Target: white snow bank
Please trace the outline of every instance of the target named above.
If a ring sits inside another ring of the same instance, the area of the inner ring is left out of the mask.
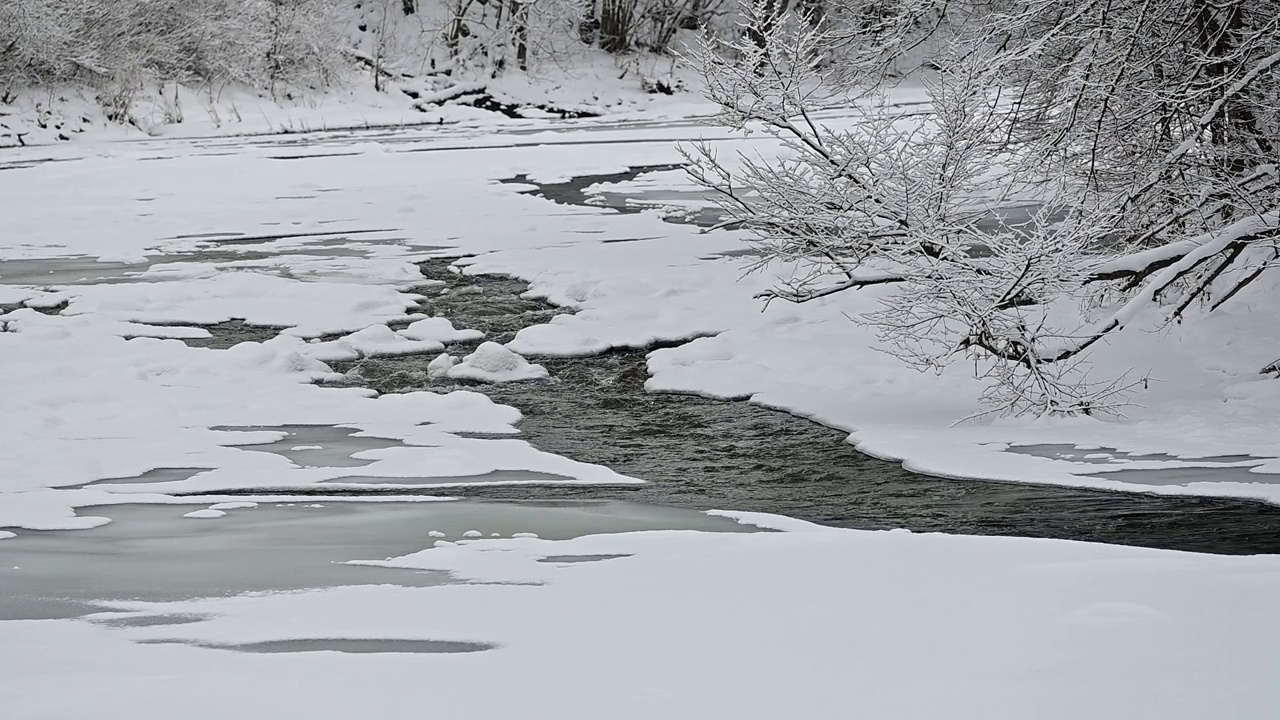
[[[743,277],[743,260],[722,253],[744,248],[742,234],[720,231],[704,234],[645,215],[609,215],[606,242],[495,251],[471,260],[467,272],[509,274],[529,280],[532,292],[578,311],[520,331],[508,347],[518,353],[573,356],[660,341],[699,338],[649,353],[647,389],[740,399],[788,411],[851,433],[850,440],[862,452],[904,464],[907,469],[945,477],[1045,483],[1153,493],[1240,496],[1280,502],[1280,383],[1257,373],[1277,355],[1274,317],[1280,312],[1280,279],[1259,281],[1212,315],[1186,318],[1173,334],[1158,331],[1155,314],[1096,348],[1090,355],[1093,377],[1149,374],[1156,381],[1138,390],[1124,420],[1019,418],[956,424],[979,410],[983,382],[974,378],[972,366],[956,365],[940,375],[919,373],[879,350],[873,330],[850,320],[877,309],[884,288],[869,288],[795,306],[776,301],[765,309],[753,296],[790,270],[781,266]],[[1114,447],[1134,453],[1166,453],[1181,459],[1163,466],[1172,470],[1203,457],[1250,454],[1258,459],[1252,474],[1224,473],[1221,478],[1146,482],[1138,475],[1105,475],[1114,468],[1003,451],[1012,444],[1058,444]],[[549,204],[546,221],[569,227],[576,216],[562,220],[563,208]]]
[[[457,437],[458,432],[510,434],[521,413],[471,391],[440,394],[419,392],[378,397],[367,390],[327,388],[313,383],[332,374],[327,367],[306,354],[311,344],[284,334],[262,343],[244,343],[225,350],[194,348],[173,340],[121,338],[121,322],[98,314],[73,316],[45,315],[26,309],[6,315],[8,332],[0,332],[0,356],[6,361],[0,384],[5,410],[0,416],[0,432],[8,439],[0,453],[0,525],[38,529],[80,529],[107,523],[107,518],[77,516],[72,508],[119,502],[120,494],[311,486],[356,474],[351,467],[300,468],[281,455],[235,447],[281,439],[282,434],[210,429],[220,427],[269,427],[302,424],[356,427],[405,444],[372,455],[358,473],[361,477],[411,479],[419,489],[433,477],[454,486],[499,470],[527,470],[559,476],[563,482],[635,482],[606,469],[544,453],[521,441],[491,441]],[[209,468],[184,480],[130,484],[130,480],[157,468]],[[110,477],[112,488],[76,486]]]
[[[184,514],[183,517],[197,519],[214,519],[223,517],[227,515],[226,511],[210,508],[207,509],[189,512]]]
[[[464,357],[460,363],[451,367],[446,373],[447,377],[497,383],[548,378],[548,373],[542,365],[531,364],[521,356],[497,343],[489,341],[481,344],[474,352]]]
[[[576,720],[653,718],[818,719],[853,715],[881,720],[994,720],[1271,719],[1280,697],[1274,677],[1280,626],[1271,621],[1280,584],[1280,557],[1223,557],[1059,541],[832,530],[821,532],[731,534],[673,531],[588,536],[560,543],[528,538],[447,543],[379,565],[446,571],[465,583],[421,588],[374,586],[161,603],[113,603],[126,612],[205,617],[182,625],[119,628],[77,621],[0,622],[0,690],[13,716],[219,720],[251,706],[259,714],[326,720],[370,715],[396,717],[421,709],[424,696],[440,716],[492,718],[536,715]],[[191,647],[311,638],[418,639],[486,643],[494,649],[462,655],[295,653],[268,656]],[[544,558],[613,556],[604,562],[546,563]],[[235,693],[208,693],[209,687],[235,687]]]
[[[291,328],[290,333],[305,337],[364,329],[372,323],[402,318],[417,304],[416,297],[400,292],[393,287],[377,287],[350,283],[306,282],[253,272],[224,272],[211,277],[164,282],[78,286],[44,297],[42,303],[69,302],[62,314],[71,315],[96,314],[114,319],[143,323],[181,323],[206,325],[240,319],[251,325]]]

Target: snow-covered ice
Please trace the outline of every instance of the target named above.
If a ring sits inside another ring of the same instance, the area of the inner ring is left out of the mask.
[[[488,341],[481,344],[476,350],[448,369],[445,374],[449,377],[457,379],[477,380],[484,382],[508,382],[548,378],[547,370],[541,365],[529,363],[526,359],[497,343]]]
[[[649,355],[650,389],[749,399],[847,430],[860,450],[938,475],[1161,492],[1280,498],[1280,484],[1255,481],[1280,469],[1280,385],[1256,372],[1275,354],[1256,339],[1274,336],[1271,287],[1254,287],[1207,319],[1187,318],[1176,342],[1166,334],[1138,332],[1114,339],[1091,358],[1099,374],[1133,366],[1159,380],[1138,394],[1128,420],[1013,420],[952,426],[975,410],[980,385],[957,366],[939,377],[917,374],[873,349],[871,333],[847,319],[876,306],[874,288],[797,307],[775,303],[764,312],[751,296],[774,281],[768,274],[741,277],[740,235],[662,222],[657,213],[620,214],[607,209],[557,205],[496,182],[524,173],[542,181],[680,161],[672,140],[708,135],[725,148],[771,149],[767,138],[727,141],[719,130],[677,123],[541,131],[467,138],[425,130],[317,135],[312,144],[268,138],[191,143],[166,140],[10,151],[16,159],[59,159],[0,172],[0,191],[7,200],[0,258],[52,263],[64,259],[149,257],[149,266],[131,266],[149,282],[105,282],[46,287],[0,285],[0,301],[61,309],[55,316],[20,308],[1,317],[0,345],[10,370],[0,382],[12,408],[0,421],[14,441],[0,457],[6,491],[26,491],[138,476],[156,467],[204,467],[213,469],[164,491],[230,484],[294,485],[320,477],[235,448],[240,439],[208,427],[302,423],[362,424],[392,438],[425,442],[416,475],[452,443],[448,431],[510,433],[519,413],[461,393],[447,401],[424,394],[378,399],[309,384],[327,376],[320,359],[390,351],[438,352],[434,345],[480,338],[442,318],[422,318],[393,331],[418,310],[414,287],[430,286],[412,262],[449,248],[468,272],[501,272],[528,279],[535,293],[576,310],[520,332],[506,349],[521,354],[567,355],[695,339]],[[1120,475],[1098,476],[1090,463],[1004,452],[1012,444],[1096,445],[1180,458],[1249,454],[1259,459],[1249,476],[1158,484]],[[69,508],[104,501],[100,490],[27,492],[0,505],[0,524],[68,528],[98,521],[74,518]],[[226,351],[189,348],[170,338],[208,337],[206,325],[230,320],[279,329],[279,338]],[[678,173],[663,172],[634,183],[654,191],[689,192]],[[602,471],[542,462],[536,469],[570,477],[603,478]],[[71,193],[78,202],[53,214],[43,211],[45,199]],[[474,363],[447,368],[443,359],[428,372],[466,375]],[[501,469],[480,460],[465,475]],[[50,372],[61,378],[51,385],[31,381]],[[539,464],[512,457],[504,466]]]
[[[448,353],[442,353],[432,360],[427,366],[426,370],[428,378],[436,378],[446,376],[451,368],[457,364],[458,360]]]
[[[250,509],[259,507],[259,503],[251,501],[234,501],[230,502],[215,503],[209,507],[210,510],[223,511],[242,509]]]
[[[671,140],[711,135],[727,150],[772,148],[765,139],[727,142],[719,131],[681,124],[480,135],[429,130],[191,143],[164,140],[12,151],[32,163],[0,172],[0,196],[6,199],[0,258],[48,264],[96,259],[135,263],[91,282],[0,285],[0,304],[28,306],[0,314],[0,398],[0,527],[113,532],[140,502],[168,508],[188,541],[293,512],[322,524],[349,509],[410,502],[442,509],[412,526],[417,545],[374,552],[341,570],[440,571],[461,582],[428,587],[360,586],[176,600],[112,601],[100,617],[0,622],[0,690],[5,712],[19,718],[219,718],[242,713],[317,718],[418,713],[475,717],[628,717],[1269,718],[1274,715],[1279,563],[1273,557],[1217,557],[1053,541],[830,530],[781,517],[730,515],[773,531],[745,535],[678,530],[561,539],[526,516],[507,524],[447,511],[454,504],[436,496],[316,501],[322,488],[390,491],[494,482],[631,483],[617,472],[537,450],[518,436],[519,411],[470,392],[387,395],[318,385],[333,375],[326,361],[406,351],[434,354],[480,334],[419,313],[425,280],[413,263],[435,255],[459,256],[458,273],[502,272],[530,281],[532,292],[576,311],[521,331],[505,346],[488,341],[457,365],[439,355],[428,371],[500,381],[547,376],[521,355],[571,355],[689,340],[648,354],[649,388],[748,399],[844,429],[860,449],[936,475],[1280,499],[1280,484],[1210,476],[1170,486],[1098,471],[1203,468],[1197,458],[1247,455],[1252,476],[1280,471],[1280,385],[1257,375],[1274,323],[1273,288],[1255,287],[1215,318],[1187,320],[1176,342],[1155,332],[1117,338],[1095,354],[1099,373],[1133,365],[1157,377],[1127,420],[1015,420],[951,426],[974,410],[980,385],[956,367],[938,377],[918,375],[872,349],[870,333],[847,319],[876,305],[876,290],[763,311],[751,296],[774,281],[770,274],[742,277],[740,235],[662,222],[660,214],[557,205],[498,182],[524,173],[542,181],[680,161]],[[237,653],[235,646],[325,640],[477,643],[489,650],[451,654]],[[187,346],[229,320],[269,329],[269,339],[220,350]],[[1035,444],[1114,448],[1117,463],[1007,451]],[[296,427],[321,427],[378,444],[306,439]],[[677,173],[663,173],[646,190],[689,195]],[[511,535],[449,543],[474,526]],[[322,553],[321,543],[272,551]],[[50,197],[77,198],[50,214]],[[154,483],[147,473],[185,468]],[[171,567],[202,570],[185,555]],[[154,625],[110,621],[161,617]]]
[[[444,344],[477,340],[484,338],[484,333],[470,329],[456,330],[449,319],[440,317],[434,317],[415,321],[398,333],[411,340],[424,341],[432,341]]]
[[[789,531],[748,534],[655,531],[551,541],[528,538],[447,543],[377,565],[448,571],[458,583],[421,587],[369,586],[166,602],[113,602],[90,623],[59,620],[0,622],[0,693],[16,718],[220,718],[245,711],[322,719],[366,714],[399,716],[408,708],[458,716],[592,718],[692,717],[788,718],[868,717],[996,720],[1154,717],[1169,720],[1226,717],[1256,720],[1272,717],[1278,699],[1273,679],[1280,632],[1272,622],[1280,565],[1275,557],[1220,557],[1069,542],[792,527]],[[463,654],[297,652],[264,656],[251,651],[254,643],[298,644],[325,639],[471,642],[491,649]],[[568,557],[612,559],[595,562],[543,562]],[[163,624],[125,621],[150,617]]]

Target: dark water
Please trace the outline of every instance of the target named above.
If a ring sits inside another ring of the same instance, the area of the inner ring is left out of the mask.
[[[704,227],[716,226],[728,219],[728,215],[716,205],[712,192],[697,187],[686,190],[660,190],[618,191],[599,186],[628,182],[648,174],[681,170],[684,166],[680,164],[633,166],[623,172],[577,176],[561,182],[537,182],[524,173],[503,181],[508,184],[533,185],[535,189],[524,192],[530,195],[561,204],[589,207],[605,208],[625,214],[637,213],[659,209],[672,204],[687,206],[686,212],[664,215],[663,219],[671,222],[692,224]]]
[[[936,478],[907,472],[899,466],[858,453],[845,441],[846,434],[788,414],[745,403],[644,392],[646,349],[623,349],[588,358],[529,358],[548,367],[552,380],[498,385],[465,385],[524,412],[521,432],[537,447],[578,460],[602,464],[650,482],[640,487],[491,487],[460,490],[468,496],[498,499],[563,498],[616,498],[699,509],[727,509],[776,513],[836,526],[1058,538],[1231,554],[1280,553],[1280,507],[1246,500],[1169,496]],[[446,281],[448,292],[426,287],[428,311],[451,318],[456,327],[475,327],[504,342],[520,329],[565,310],[520,295],[527,286],[513,278],[457,275],[446,271],[447,259],[422,264],[425,276]],[[426,389],[443,392],[461,386],[457,381],[426,378],[427,356],[366,359],[337,366],[349,382],[389,393]]]

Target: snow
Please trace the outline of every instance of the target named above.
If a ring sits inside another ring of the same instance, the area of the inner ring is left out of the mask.
[[[483,342],[473,353],[464,357],[461,362],[449,368],[446,374],[449,378],[475,380],[485,382],[510,382],[548,378],[548,373],[543,366],[529,363],[525,358],[503,346],[491,341]]]
[[[411,340],[424,341],[432,341],[445,344],[478,340],[484,338],[484,333],[473,329],[455,330],[450,320],[441,316],[415,321],[398,333]]]
[[[97,314],[47,315],[21,309],[3,317],[10,332],[0,333],[0,352],[6,359],[6,373],[0,376],[0,392],[7,400],[0,424],[9,440],[0,456],[1,525],[51,530],[95,527],[107,519],[76,516],[71,508],[118,501],[121,492],[170,492],[240,488],[286,488],[319,483],[352,475],[350,468],[299,468],[280,455],[242,450],[237,445],[276,441],[282,435],[222,430],[213,428],[302,424],[350,425],[399,442],[402,446],[372,453],[360,476],[410,478],[439,477],[452,486],[497,470],[532,470],[562,477],[562,482],[634,482],[608,470],[543,453],[520,440],[487,442],[457,437],[454,432],[512,433],[520,413],[474,393],[437,394],[421,392],[378,398],[363,390],[324,388],[312,383],[331,374],[326,367],[305,354],[309,345],[291,334],[221,350],[188,347],[179,341],[145,338],[126,340],[120,334],[137,335],[136,328]],[[159,467],[193,467],[210,469],[180,481],[129,486],[127,480]],[[76,487],[105,478],[117,479],[115,488]]]
[[[306,351],[310,356],[328,362],[338,360],[351,360],[363,357],[378,357],[432,353],[443,349],[443,344],[434,340],[416,340],[407,338],[384,324],[376,324],[335,340],[309,345]]]
[[[250,509],[259,507],[259,502],[247,501],[236,501],[234,502],[228,502],[216,503],[209,506],[208,510],[223,511],[241,509]]]
[[[301,337],[316,337],[327,333],[366,330],[371,322],[401,319],[416,303],[416,299],[391,287],[375,288],[364,285],[336,283],[306,283],[254,272],[226,272],[207,278],[196,278],[140,284],[103,284],[78,287],[43,297],[45,303],[68,302],[67,315],[93,315],[146,324],[182,323],[208,325],[239,319],[251,325],[292,328],[291,333]],[[357,342],[378,340],[373,338],[356,338]]]
[[[457,359],[446,353],[442,353],[431,361],[426,368],[428,378],[436,378],[446,376],[451,368],[457,364]]]
[[[708,136],[726,151],[776,151],[767,139],[734,140],[694,123],[512,121],[503,134],[471,114],[467,126],[101,145],[93,136],[64,146],[6,151],[0,194],[6,198],[0,258],[55,270],[97,259],[105,266],[87,280],[0,284],[0,304],[28,306],[1,315],[0,528],[87,530],[107,524],[110,505],[173,504],[193,519],[232,516],[189,531],[216,533],[265,513],[233,513],[265,503],[300,505],[319,518],[341,506],[322,489],[424,492],[495,483],[637,483],[611,470],[540,451],[519,437],[520,412],[472,392],[388,394],[320,385],[334,375],[327,361],[409,353],[436,354],[426,374],[498,383],[548,377],[521,355],[565,356],[683,342],[648,353],[649,388],[747,400],[843,429],[858,449],[936,475],[1279,500],[1280,445],[1280,385],[1256,371],[1276,358],[1277,284],[1261,281],[1219,312],[1158,333],[1148,307],[1125,315],[1136,328],[1101,345],[1091,358],[1100,375],[1132,367],[1156,377],[1127,419],[1010,419],[954,425],[974,411],[981,386],[961,368],[920,376],[875,350],[871,332],[848,319],[875,307],[883,288],[843,294],[798,307],[752,300],[788,268],[742,277],[741,234],[664,223],[658,210],[633,214],[554,204],[498,182],[524,173],[539,181],[680,161],[672,141]],[[824,718],[1272,718],[1274,710],[1280,558],[1222,557],[1056,541],[837,530],[793,519],[727,510],[711,513],[766,532],[650,531],[546,541],[527,531],[502,539],[413,528],[421,550],[364,565],[448,573],[451,583],[432,587],[366,586],[108,605],[86,620],[0,621],[0,695],[13,718],[224,718],[235,713],[314,718],[402,717],[408,708],[455,716]],[[533,293],[574,310],[456,360],[442,349],[485,336],[423,312],[417,261],[458,256],[457,274],[506,273],[530,281]],[[395,121],[406,108],[334,97],[322,113],[300,105],[221,127],[194,121],[155,132],[194,135]],[[476,642],[492,649],[455,655],[312,652],[259,655],[209,646],[324,639]],[[302,466],[275,448],[297,424],[349,430],[387,443],[347,450],[359,467]],[[269,339],[220,350],[186,346],[231,320],[271,330]],[[1225,471],[1193,482],[1156,486],[1113,471],[1193,469]],[[1027,454],[1016,445],[1108,448],[1112,463]],[[454,503],[439,494],[341,497],[341,503]],[[634,185],[688,196],[693,188],[671,171]],[[196,618],[183,624],[125,626],[110,621],[130,616]],[[144,482],[146,472],[195,468],[187,479]],[[12,548],[35,534],[0,530]],[[1221,455],[1252,455],[1243,462],[1207,462]]]
[[[744,534],[662,531],[587,536],[563,542],[528,538],[446,543],[376,565],[450,572],[453,583],[428,587],[367,586],[164,602],[114,602],[91,621],[0,622],[0,693],[16,718],[220,718],[241,711],[321,719],[362,715],[396,716],[411,707],[454,716],[600,718],[601,708],[620,720],[657,717],[822,718],[850,712],[883,719],[934,717],[993,720],[1161,717],[1170,720],[1225,716],[1245,720],[1270,718],[1279,699],[1273,678],[1280,631],[1270,620],[1280,583],[1280,558],[1222,557],[1058,541],[816,529]],[[363,654],[305,652],[265,655],[208,648],[318,638],[476,642],[492,649],[462,654]],[[194,617],[183,624],[108,625],[114,617]],[[542,563],[542,559],[611,556],[600,562]]]
[[[1149,332],[1154,315],[1138,313],[1133,331],[1119,334],[1090,356],[1098,376],[1133,367],[1155,378],[1125,420],[1009,420],[952,426],[975,411],[981,386],[960,366],[937,377],[917,374],[874,349],[872,333],[848,320],[875,307],[880,288],[847,293],[798,307],[775,302],[764,311],[752,295],[773,284],[769,272],[742,277],[741,235],[661,222],[659,215],[557,205],[495,181],[525,173],[544,180],[680,161],[672,141],[706,134],[728,151],[772,148],[767,140],[727,141],[721,131],[692,124],[598,123],[533,127],[519,134],[413,130],[190,142],[166,140],[6,151],[23,166],[0,172],[0,192],[8,199],[0,257],[49,266],[99,257],[147,256],[149,263],[89,284],[0,287],[0,301],[63,309],[51,316],[24,308],[1,316],[0,351],[7,363],[0,387],[7,404],[0,427],[11,440],[0,454],[0,526],[43,528],[90,527],[106,519],[76,516],[73,508],[112,502],[119,492],[180,492],[259,488],[274,491],[338,481],[350,470],[295,467],[284,457],[242,450],[255,436],[210,428],[302,424],[350,425],[406,444],[359,471],[362,478],[438,479],[449,488],[500,469],[535,470],[583,482],[627,482],[616,473],[538,452],[519,440],[501,443],[457,438],[453,432],[514,433],[519,413],[469,393],[371,398],[365,391],[314,386],[331,375],[323,361],[390,349],[441,352],[429,345],[480,339],[443,318],[418,317],[424,280],[413,263],[434,255],[462,256],[459,273],[504,272],[531,281],[533,293],[575,310],[520,332],[505,348],[518,355],[572,355],[690,340],[649,354],[649,388],[755,401],[846,430],[859,450],[935,475],[1132,490],[1280,499],[1280,484],[1236,477],[1159,485],[1097,474],[1097,464],[1004,451],[1012,445],[1062,444],[1174,455],[1161,468],[1193,467],[1200,456],[1252,455],[1254,476],[1280,471],[1280,385],[1256,373],[1275,356],[1275,281],[1261,281],[1208,318],[1191,315],[1175,333]],[[222,351],[188,347],[174,338],[209,337],[211,325],[231,320],[276,329],[275,338]],[[461,366],[440,355],[427,370],[463,378],[491,359],[520,377],[543,376],[537,366],[489,346]],[[188,480],[143,487],[126,481],[157,467],[210,467]],[[653,188],[689,192],[678,172],[645,179]],[[77,197],[58,213],[46,212],[48,197]],[[76,486],[110,477],[113,489]]]
[[[497,113],[459,105],[434,106],[409,97],[403,90],[424,94],[424,78],[400,78],[384,92],[376,91],[369,75],[353,75],[318,92],[297,88],[286,96],[227,84],[211,95],[206,87],[174,86],[140,88],[131,111],[135,121],[129,125],[106,120],[93,88],[72,86],[53,88],[10,88],[15,96],[0,119],[0,151],[22,144],[47,152],[61,147],[121,140],[140,142],[150,139],[196,139],[314,133],[348,134],[353,131],[396,131],[422,129],[472,135],[500,128],[576,127],[619,122],[644,122],[711,114],[716,110],[695,91],[699,84],[690,69],[672,65],[668,56],[630,56],[623,72],[610,57],[601,53],[573,59],[568,65],[551,62],[531,73],[509,73],[482,83],[462,79],[458,88],[485,89],[506,101],[588,109],[606,115],[603,119],[559,120],[511,119]],[[644,92],[641,78],[645,75],[667,75],[675,72],[690,91],[671,96]],[[402,50],[423,47],[420,22],[406,23],[413,34],[398,40]],[[424,60],[410,61],[406,70],[419,74]],[[172,107],[183,109],[175,119]]]

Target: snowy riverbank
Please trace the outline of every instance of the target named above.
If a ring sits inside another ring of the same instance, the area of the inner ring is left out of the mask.
[[[509,273],[530,280],[534,291],[579,312],[521,332],[510,347],[523,354],[576,354],[677,339],[702,338],[650,356],[651,388],[748,398],[848,430],[860,449],[932,474],[1156,492],[1280,498],[1277,384],[1256,371],[1268,360],[1272,289],[1258,287],[1230,308],[1169,333],[1132,333],[1094,354],[1100,373],[1134,366],[1156,378],[1127,420],[1012,420],[952,426],[977,409],[978,384],[959,367],[940,377],[917,374],[873,349],[868,332],[846,319],[874,304],[874,293],[852,294],[801,307],[774,304],[765,313],[751,295],[772,281],[764,276],[741,278],[740,237],[663,222],[656,212],[622,215],[606,209],[555,205],[497,181],[524,174],[541,181],[679,161],[674,141],[709,136],[727,151],[770,146],[692,123],[563,125],[557,121],[506,134],[454,128],[179,142],[168,140],[12,151],[0,181],[8,210],[0,251],[6,259],[2,303],[61,309],[55,316],[20,308],[4,316],[7,372],[5,430],[15,441],[3,459],[7,499],[0,524],[35,527],[75,526],[69,508],[104,502],[101,490],[71,488],[103,478],[129,478],[159,467],[204,467],[208,472],[154,491],[297,484],[330,479],[235,449],[234,444],[275,439],[209,428],[303,423],[354,424],[386,438],[443,440],[451,428],[510,433],[516,412],[424,393],[382,399],[310,385],[325,373],[305,339],[413,319],[413,288],[423,282],[412,261],[432,255],[473,254],[468,271]],[[620,481],[616,474],[546,460],[515,439],[516,460],[455,461],[423,472],[423,463],[379,460],[388,475],[468,476],[516,466],[573,477]],[[270,342],[216,352],[158,338],[202,335],[199,325],[233,320],[290,328]],[[648,178],[650,185],[679,188],[684,179],[675,171]],[[449,441],[450,457],[467,456],[462,439]],[[47,202],[60,196],[75,199],[50,213]],[[425,458],[444,449],[401,450]],[[1009,451],[1012,445],[1033,445],[1034,453]]]
[[[523,330],[508,347],[527,355],[579,353],[715,334],[650,355],[651,388],[750,398],[847,428],[862,448],[940,473],[1149,491],[1280,498],[1276,484],[1230,479],[1160,486],[1090,476],[1099,469],[1206,465],[1189,456],[1280,454],[1273,381],[1253,380],[1249,321],[1186,327],[1183,341],[1221,348],[1195,361],[1152,334],[1099,354],[1098,365],[1138,358],[1165,375],[1130,421],[1014,422],[950,427],[974,409],[977,385],[963,375],[918,376],[868,348],[866,334],[844,317],[870,298],[764,311],[750,297],[769,277],[740,280],[740,238],[642,214],[554,204],[499,181],[523,174],[541,182],[679,160],[672,140],[726,136],[694,123],[534,125],[507,135],[455,128],[191,141],[164,140],[13,150],[0,167],[5,223],[0,235],[1,373],[0,610],[29,618],[0,621],[0,692],[6,713],[27,720],[91,715],[112,719],[455,714],[476,716],[828,718],[859,714],[881,718],[1270,718],[1276,705],[1274,612],[1280,565],[1274,556],[1226,557],[1072,542],[827,529],[773,516],[742,519],[780,532],[724,533],[725,518],[690,518],[690,511],[644,510],[574,506],[447,502],[471,483],[629,483],[633,478],[537,450],[518,436],[519,411],[472,392],[387,394],[315,384],[331,375],[323,359],[407,350],[432,351],[469,328],[420,321],[422,293],[439,290],[413,262],[467,253],[466,272],[511,272],[577,313]],[[1005,452],[1010,443],[1093,445],[1187,456],[1142,460],[1081,450],[1071,459]],[[279,329],[228,349],[194,346],[240,321]],[[123,575],[93,587],[73,569],[88,556]],[[326,489],[369,492],[358,506],[322,496]],[[665,189],[681,183],[672,172],[644,180]],[[1216,460],[1240,471],[1264,461]]]

